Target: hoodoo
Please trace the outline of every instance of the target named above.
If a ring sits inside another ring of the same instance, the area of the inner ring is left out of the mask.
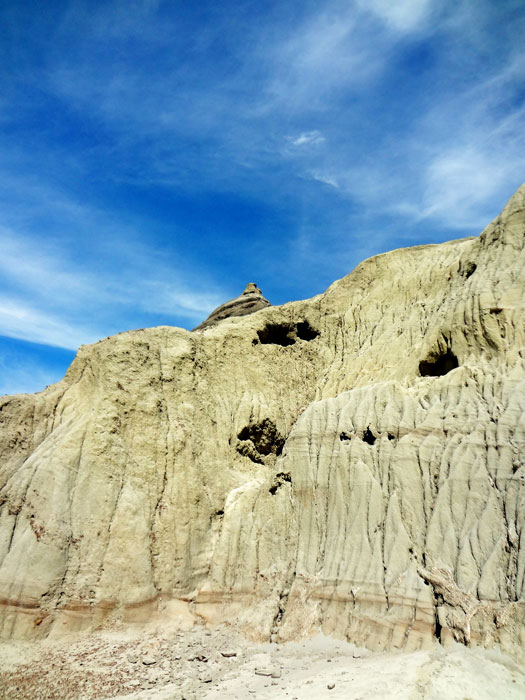
[[[4,637],[32,638],[121,621],[147,619],[159,609],[166,620],[182,611],[211,623],[234,619],[252,639],[292,640],[319,631],[376,649],[415,649],[455,640],[468,645],[499,646],[519,658],[525,642],[525,189],[522,185],[496,220],[478,237],[394,251],[371,258],[314,299],[272,307],[253,284],[241,296],[216,310],[194,333],[168,326],[129,332],[81,348],[63,380],[40,393],[0,398],[0,631]]]
[[[223,304],[214,310],[206,320],[193,330],[202,330],[211,326],[215,325],[222,320],[234,316],[244,316],[255,312],[270,305],[270,302],[263,296],[261,291],[255,283],[249,283],[241,295]]]

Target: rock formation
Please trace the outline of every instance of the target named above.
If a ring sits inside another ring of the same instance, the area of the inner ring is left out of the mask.
[[[241,295],[229,301],[215,309],[206,320],[193,330],[196,331],[204,329],[217,324],[221,320],[234,316],[242,316],[250,314],[260,309],[270,306],[270,302],[263,296],[261,291],[255,283],[249,283]]]
[[[367,260],[316,298],[228,318],[195,334],[170,326],[130,332],[81,348],[63,380],[40,393],[0,399],[0,573],[2,636],[33,637],[119,621],[146,619],[159,611],[167,619],[184,611],[210,622],[235,620],[254,639],[294,640],[317,630],[376,649],[424,648],[438,641],[501,647],[519,657],[525,645],[525,189],[523,185],[480,237],[393,251]]]

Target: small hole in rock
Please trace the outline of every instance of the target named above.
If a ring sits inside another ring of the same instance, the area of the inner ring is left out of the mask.
[[[389,433],[387,435],[389,441],[391,441],[395,440],[395,436],[393,434]]]
[[[292,483],[292,479],[290,473],[285,473],[281,472],[281,473],[276,474],[272,485],[269,490],[269,494],[275,495],[278,489],[286,483]]]
[[[463,264],[460,264],[460,268],[459,272],[466,280],[477,270],[477,266],[473,261],[469,261]]]
[[[442,376],[459,366],[457,357],[449,350],[437,356],[431,356],[425,360],[419,363],[419,372],[422,377],[427,376]]]
[[[351,436],[344,432],[343,431],[340,435],[340,440],[343,441],[349,441],[351,440]]]
[[[292,323],[267,323],[263,329],[256,331],[261,344],[276,344],[284,347],[294,345],[297,339],[308,341],[315,339],[320,334],[315,329],[311,327],[308,321],[303,321],[296,324]]]
[[[309,325],[308,321],[304,321],[297,324],[297,336],[301,339],[306,341],[310,341],[319,336],[319,332]]]
[[[262,330],[258,330],[257,332],[259,339],[262,344],[275,344],[283,346],[289,346],[295,344],[295,338],[291,336],[292,327],[288,324],[276,324],[268,323]]]
[[[281,455],[285,440],[283,436],[279,433],[275,424],[272,420],[266,418],[257,423],[252,423],[242,428],[237,437],[241,442],[237,447],[237,451],[257,463],[263,464],[263,457],[272,454]]]
[[[372,445],[376,442],[376,438],[374,435],[371,431],[369,427],[364,431],[362,440],[370,445]]]

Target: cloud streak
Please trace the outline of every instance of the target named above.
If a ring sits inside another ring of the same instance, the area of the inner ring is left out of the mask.
[[[395,3],[388,0],[359,0],[358,4],[363,11],[371,13],[391,29],[402,34],[410,33],[421,28],[431,13],[432,8],[436,5],[435,0],[399,0]]]
[[[36,308],[32,308],[16,302],[11,298],[0,298],[0,334],[9,337],[52,346],[74,350],[83,344],[95,342],[101,338],[91,329],[83,327],[80,323],[76,325],[71,325],[59,318],[55,317]]]
[[[313,145],[320,144],[325,142],[325,138],[318,130],[312,130],[314,131],[304,132],[296,137],[291,139],[291,144],[294,146],[298,146]]]
[[[98,212],[82,207],[82,226],[77,227],[78,239],[76,249],[64,245],[61,235],[44,237],[32,235],[24,231],[0,227],[0,243],[3,253],[0,259],[0,289],[0,335],[71,349],[133,326],[140,320],[146,326],[148,319],[163,317],[166,323],[192,324],[204,317],[225,298],[217,284],[206,278],[206,272],[193,269],[180,258],[177,264],[172,253],[166,259],[157,248],[139,239],[133,240],[134,234],[123,226],[116,232],[111,225],[103,226]],[[116,244],[124,236],[130,243],[129,247]],[[50,201],[62,199],[62,195],[49,193]],[[85,231],[98,231],[86,240]],[[75,211],[75,203],[71,202],[67,209]]]

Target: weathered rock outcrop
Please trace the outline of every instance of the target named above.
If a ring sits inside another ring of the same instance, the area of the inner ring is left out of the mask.
[[[202,330],[211,326],[215,325],[220,321],[233,316],[244,316],[271,305],[270,302],[263,296],[261,290],[257,287],[255,283],[249,283],[241,295],[221,305],[214,310],[206,320],[193,330],[195,331]]]
[[[518,656],[525,646],[525,185],[480,237],[395,251],[371,258],[314,299],[266,308],[253,315],[229,318],[196,334],[169,326],[125,333],[80,349],[64,379],[39,394],[4,397],[0,402],[0,584],[2,635],[34,636],[114,621],[146,618],[159,609],[166,618],[182,605],[208,621],[235,620],[254,638],[293,639],[318,629],[372,648],[417,648],[454,639],[469,644],[498,645]]]

